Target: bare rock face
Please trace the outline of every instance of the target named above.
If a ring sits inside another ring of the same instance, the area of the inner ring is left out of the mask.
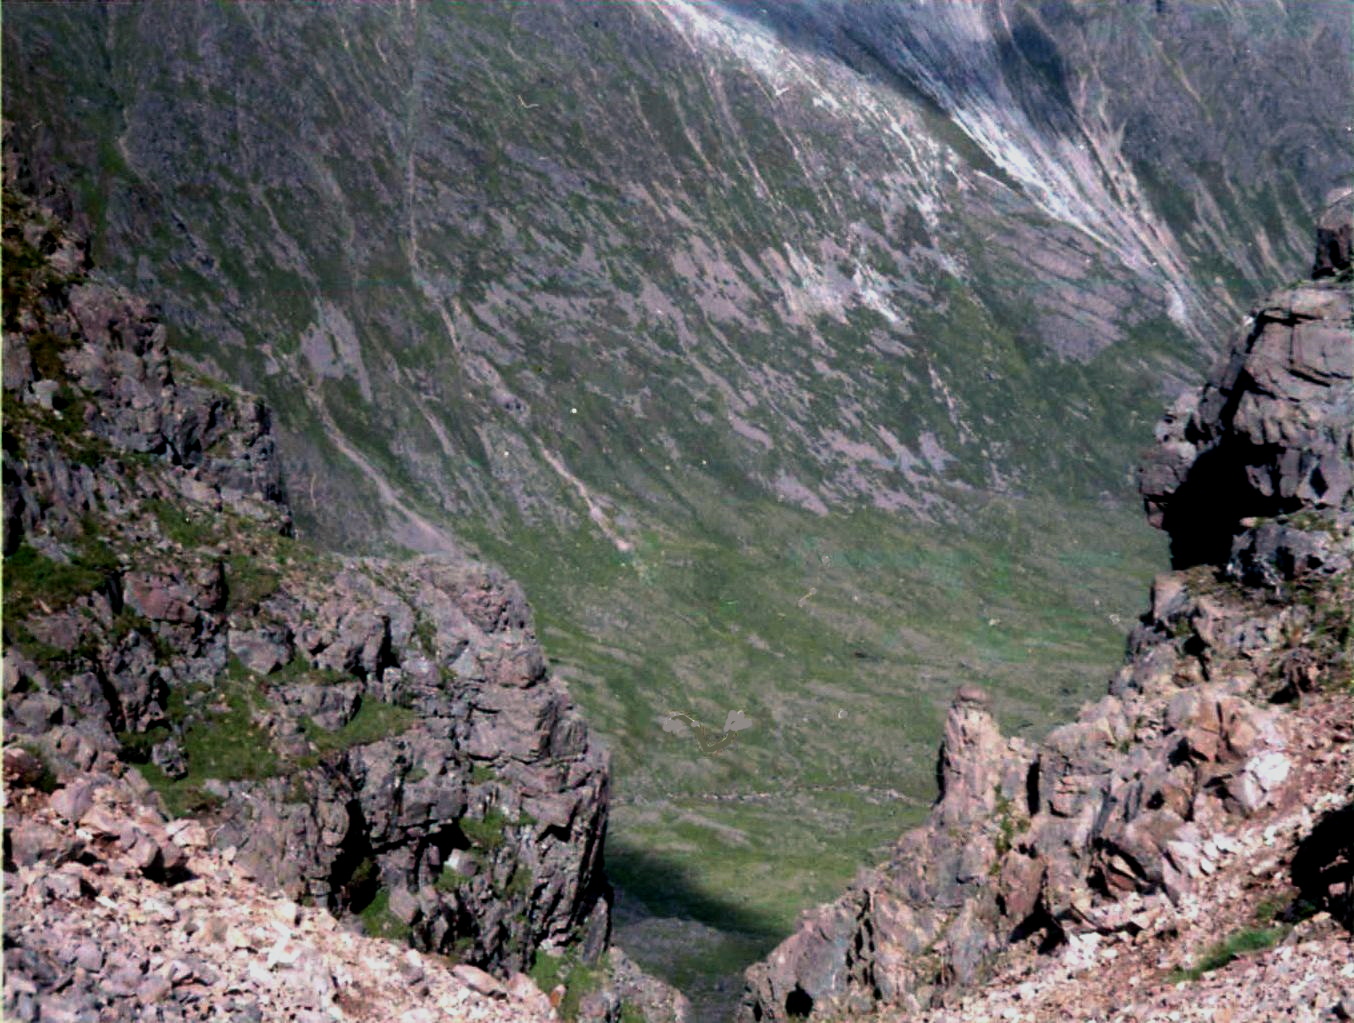
[[[1284,706],[1295,700],[1321,700],[1323,688],[1348,679],[1354,610],[1354,339],[1349,290],[1347,204],[1323,217],[1317,281],[1284,290],[1260,306],[1206,386],[1171,409],[1158,431],[1159,447],[1139,474],[1149,518],[1171,534],[1178,570],[1155,579],[1149,609],[1129,636],[1127,656],[1106,697],[1034,745],[1001,737],[981,689],[961,687],[947,716],[937,769],[940,795],[926,824],[901,838],[889,862],[864,875],[839,900],[812,913],[767,959],[748,970],[739,1019],[756,1021],[838,1016],[889,1007],[918,1014],[951,1004],[1018,950],[1034,954],[1130,938],[1176,913],[1210,874],[1227,834],[1249,822],[1298,809],[1316,780],[1337,791],[1348,778],[1325,777],[1299,718]],[[1347,806],[1320,820],[1292,857],[1292,890],[1349,925],[1349,815]]]
[[[1242,518],[1269,517],[1302,509],[1349,511],[1354,507],[1354,447],[1350,447],[1354,402],[1354,345],[1350,341],[1351,306],[1349,241],[1354,204],[1348,192],[1325,212],[1319,225],[1315,280],[1276,292],[1254,309],[1227,355],[1199,391],[1182,397],[1158,429],[1158,448],[1138,473],[1150,521],[1170,534],[1176,567],[1226,562]]]
[[[1312,276],[1316,279],[1349,274],[1351,262],[1351,237],[1354,232],[1354,188],[1346,187],[1334,191],[1327,197],[1327,208],[1318,220],[1317,229],[1317,249]]]
[[[131,775],[83,780],[45,795],[20,782],[5,785],[5,812],[18,820],[6,833],[25,854],[7,862],[4,878],[6,909],[6,1019],[31,1023],[70,1019],[203,1019],[319,1021],[373,1017],[412,1023],[453,1018],[492,1021],[557,1020],[548,999],[525,974],[514,973],[505,984],[468,965],[447,969],[437,957],[341,929],[334,917],[318,907],[304,907],[246,877],[238,861],[209,845],[206,828],[192,819],[167,822],[143,801]],[[79,846],[78,860],[62,854],[69,846]]]
[[[610,892],[601,869],[608,796],[607,760],[544,661],[522,590],[497,571],[451,555],[398,562],[327,555],[293,539],[266,405],[187,372],[171,355],[155,308],[90,276],[84,239],[46,208],[7,189],[4,237],[5,732],[5,775],[34,784],[47,774],[64,785],[52,808],[72,820],[86,813],[92,786],[119,777],[135,787],[160,824],[115,832],[120,856],[147,877],[168,878],[181,869],[161,817],[193,816],[240,874],[300,902],[361,918],[369,931],[502,972],[527,968],[539,948],[575,947],[591,960],[606,950]],[[12,814],[5,821],[6,870],[80,857],[76,844],[54,850],[49,827]],[[53,978],[29,976],[30,993],[46,991]]]
[[[937,966],[958,982],[971,981],[995,945],[991,924],[1001,916],[997,891],[989,884],[992,867],[1018,823],[1028,819],[1028,777],[1034,751],[1023,741],[1003,739],[988,708],[988,696],[976,687],[965,686],[957,693],[948,713],[938,761],[941,793],[928,826],[902,837],[889,864],[861,878],[843,898],[808,915],[800,929],[764,962],[751,968],[741,1015],[750,1018],[804,1016],[822,1010],[835,1013],[868,1011],[877,1001],[917,1007],[939,981]]]

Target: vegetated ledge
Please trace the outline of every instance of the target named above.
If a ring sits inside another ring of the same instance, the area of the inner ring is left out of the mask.
[[[607,949],[610,891],[601,868],[608,788],[608,762],[540,653],[523,592],[500,572],[449,554],[399,563],[324,553],[294,539],[267,406],[222,384],[191,381],[173,365],[156,309],[91,274],[85,239],[52,212],[66,201],[31,181],[21,156],[7,146],[4,201],[4,608],[6,740],[37,773],[14,784],[52,792],[83,810],[105,790],[144,801],[137,818],[192,815],[242,879],[365,924],[368,930],[499,972],[521,971],[564,950],[578,963],[595,964]],[[39,940],[41,920],[7,935],[6,1014],[26,991],[40,1002],[71,974]],[[12,805],[4,823],[6,883],[68,861],[75,842]],[[169,846],[151,842],[114,859],[165,882]],[[90,999],[107,1006],[136,993],[101,994],[106,972],[86,971]]]
[[[1351,191],[1337,193],[1320,221],[1313,281],[1277,292],[1256,309],[1205,386],[1178,402],[1164,419],[1138,481],[1152,522],[1170,532],[1176,569],[1155,579],[1150,607],[1129,637],[1126,661],[1104,698],[1036,744],[1000,736],[981,688],[962,687],[949,711],[939,759],[940,796],[926,824],[901,838],[888,862],[864,874],[839,900],[816,910],[766,960],[750,968],[738,1018],[756,1021],[902,1011],[911,1019],[1062,1018],[1143,1019],[1172,1004],[1172,985],[1206,981],[1216,971],[1241,970],[1256,981],[1241,1000],[1226,982],[1207,989],[1208,1004],[1241,1018],[1267,1019],[1295,1006],[1354,1013],[1354,953],[1339,928],[1354,928],[1354,853],[1351,709],[1354,705],[1354,334],[1350,282]],[[1301,946],[1277,978],[1258,954],[1281,939]]]

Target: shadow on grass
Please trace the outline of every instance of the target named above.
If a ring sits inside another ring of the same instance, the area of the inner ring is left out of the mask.
[[[616,838],[608,837],[605,869],[609,878],[631,899],[641,902],[650,915],[693,920],[722,932],[735,932],[750,939],[760,939],[768,952],[786,936],[784,924],[771,914],[748,907],[737,891],[715,893],[708,890],[692,878],[690,870],[679,862]]]
[[[677,988],[691,1001],[691,1023],[714,1023],[732,1018],[742,992],[742,971],[765,957],[788,935],[783,921],[746,905],[737,891],[713,892],[696,881],[682,864],[625,841],[607,841],[607,873],[618,889],[615,940],[646,970]]]

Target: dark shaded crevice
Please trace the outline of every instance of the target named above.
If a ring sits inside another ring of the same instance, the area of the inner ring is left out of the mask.
[[[454,822],[437,830],[429,835],[416,855],[416,862],[421,873],[427,867],[426,872],[435,876],[417,877],[414,879],[420,884],[433,884],[437,880],[431,863],[436,862],[438,871],[445,867],[453,852],[470,850],[472,844],[459,825]]]
[[[389,620],[385,620],[383,627],[380,644],[374,658],[374,667],[371,677],[374,681],[382,679],[387,668],[400,668],[400,663],[393,647]]]
[[[1039,954],[1050,954],[1066,942],[1066,932],[1049,911],[1041,896],[1034,909],[1014,927],[1008,939],[1011,944],[1019,943],[1039,935],[1039,943],[1037,947]]]
[[[1295,852],[1290,869],[1291,880],[1298,892],[1300,901],[1329,913],[1346,927],[1354,929],[1354,802],[1326,813],[1317,823]]]
[[[345,806],[348,817],[348,827],[330,871],[330,910],[346,910],[360,912],[372,903],[378,893],[380,885],[379,869],[375,860],[364,815],[359,801],[351,798]]]
[[[108,724],[114,734],[127,731],[128,725],[127,717],[122,702],[120,694],[100,665],[95,664],[92,673],[109,708]]]
[[[1186,479],[1171,497],[1164,513],[1162,527],[1169,535],[1172,567],[1179,570],[1201,565],[1223,565],[1229,560],[1233,537],[1240,529],[1241,520],[1250,517],[1268,518],[1299,510],[1302,501],[1295,497],[1266,496],[1257,490],[1248,472],[1250,467],[1277,464],[1280,454],[1277,448],[1230,445],[1216,447],[1203,453],[1195,460]]]
[[[806,1019],[813,1013],[814,999],[798,985],[785,998],[785,1012],[788,1017]]]

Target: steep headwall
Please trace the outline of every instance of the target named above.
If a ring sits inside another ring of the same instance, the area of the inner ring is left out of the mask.
[[[1211,354],[1217,329],[1305,244],[1304,210],[1350,168],[1343,108],[1308,98],[1350,94],[1348,18],[1335,0],[1287,0],[1270,4],[1065,3],[1061,1],[724,3],[392,6],[20,5],[4,25],[6,91],[24,148],[79,191],[99,227],[104,266],[169,309],[194,353],[274,400],[286,457],[309,482],[294,497],[302,520],[359,543],[379,518],[411,548],[438,545],[439,512],[473,516],[501,535],[511,513],[538,529],[590,528],[634,543],[630,518],[671,512],[681,466],[694,462],[718,489],[792,493],[805,504],[927,507],[946,477],[984,486],[1100,488],[1121,474],[1127,399],[1154,415],[1159,379]],[[1099,428],[1074,459],[1053,442],[1070,402]],[[819,418],[804,395],[835,382],[859,414]],[[1036,365],[1068,374],[1051,403]],[[929,466],[927,433],[947,452],[948,474]],[[576,366],[594,366],[585,389]]]
[[[1247,517],[1272,517],[1301,510],[1349,512],[1354,484],[1349,462],[1354,424],[1354,390],[1351,386],[1350,347],[1349,227],[1354,198],[1347,188],[1332,195],[1319,225],[1313,279],[1275,293],[1252,311],[1222,362],[1199,390],[1181,396],[1157,431],[1158,446],[1153,457],[1139,470],[1139,485],[1152,524],[1170,533],[1175,565],[1220,564],[1227,559],[1238,524]]]

